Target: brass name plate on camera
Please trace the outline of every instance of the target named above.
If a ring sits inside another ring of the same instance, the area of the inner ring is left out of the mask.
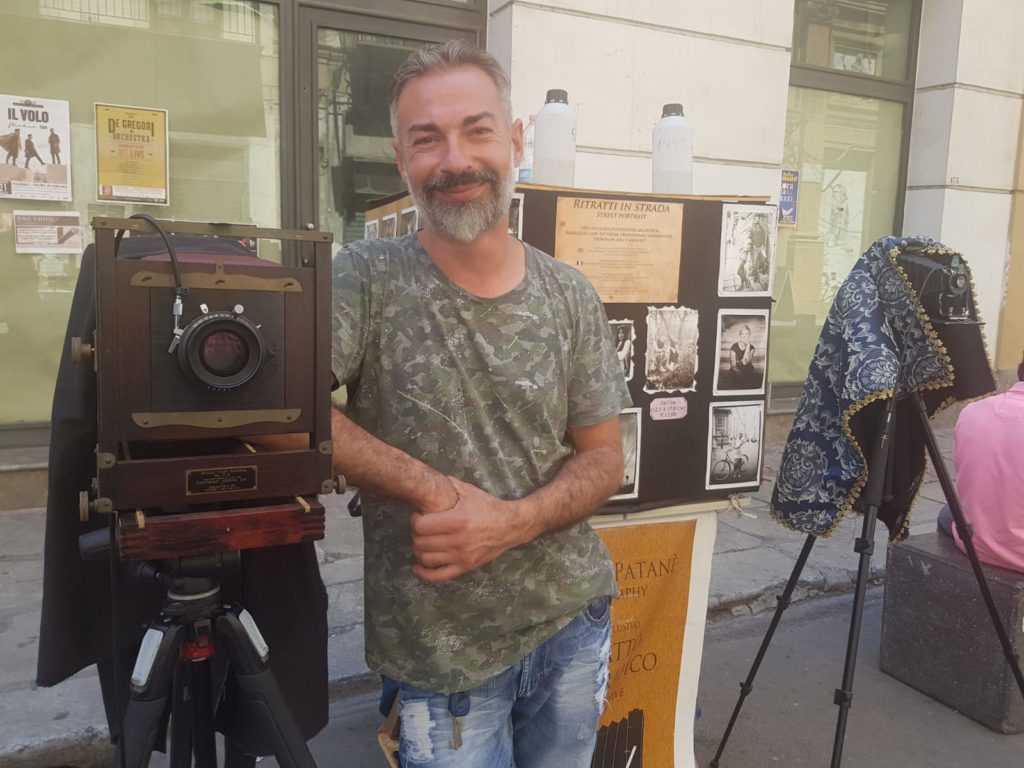
[[[191,470],[186,470],[186,495],[191,496],[207,494],[253,490],[257,490],[257,467],[253,465]]]
[[[216,290],[245,290],[250,291],[303,292],[302,285],[293,277],[270,278],[236,273],[226,273],[223,262],[217,261],[214,272],[193,271],[185,272],[181,277],[182,286],[186,288]],[[136,287],[159,288],[175,288],[175,279],[173,274],[140,270],[131,276],[130,285]]]
[[[297,421],[302,411],[299,407],[290,409],[258,410],[174,412],[132,412],[131,417],[133,422],[140,427],[152,428],[172,426],[201,427],[206,428],[233,428],[262,422],[275,423],[287,423]]]

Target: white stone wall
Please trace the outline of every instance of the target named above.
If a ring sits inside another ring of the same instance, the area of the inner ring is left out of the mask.
[[[510,71],[514,114],[525,119],[541,107],[548,88],[565,88],[578,113],[576,179],[577,187],[645,192],[651,189],[651,133],[666,102],[682,102],[694,130],[694,193],[765,195],[777,200],[783,147],[793,21],[793,0],[497,0],[489,0],[488,47]]]
[[[904,233],[927,235],[963,252],[971,264],[990,348],[994,355],[999,331],[998,325],[1006,284],[1006,268],[1009,260],[1011,212],[1024,94],[1024,3],[1019,0],[924,0],[909,162]]]

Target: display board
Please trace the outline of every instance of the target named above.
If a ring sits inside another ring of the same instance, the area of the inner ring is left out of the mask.
[[[602,512],[626,513],[684,503],[723,499],[733,493],[758,490],[761,473],[772,276],[775,262],[777,208],[761,199],[638,194],[519,184],[509,214],[509,232],[586,274],[601,296],[633,406],[621,414],[625,468],[622,484]],[[414,231],[419,219],[407,194],[383,199],[366,214],[366,235],[385,237]]]

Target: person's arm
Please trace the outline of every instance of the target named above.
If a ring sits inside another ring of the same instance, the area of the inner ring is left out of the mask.
[[[525,544],[545,534],[569,527],[587,518],[620,486],[624,475],[619,420],[618,415],[600,423],[568,430],[576,453],[561,469],[552,481],[523,498],[507,501],[499,499],[472,485],[452,480],[460,498],[453,508],[429,514],[418,512],[412,514],[413,549],[418,561],[413,570],[418,577],[429,582],[445,581],[458,577],[495,559],[506,551]]]

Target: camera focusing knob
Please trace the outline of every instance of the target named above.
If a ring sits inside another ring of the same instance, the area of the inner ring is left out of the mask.
[[[94,350],[92,345],[88,343],[84,343],[80,337],[72,337],[70,341],[70,349],[72,360],[77,363],[82,362],[83,360],[92,358]]]

